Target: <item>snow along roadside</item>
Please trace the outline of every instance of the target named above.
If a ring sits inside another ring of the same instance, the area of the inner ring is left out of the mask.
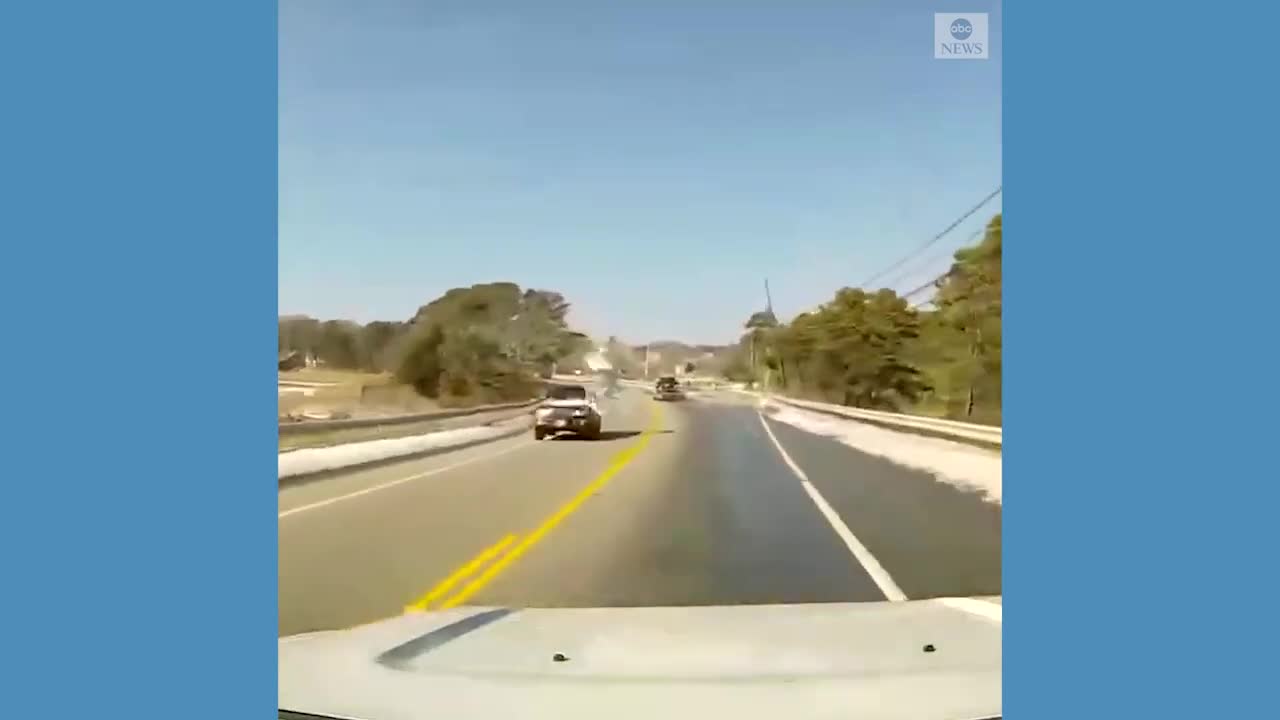
[[[414,436],[356,442],[326,447],[302,448],[278,454],[278,478],[282,480],[286,478],[355,466],[428,452],[446,450],[510,436],[528,429],[530,418],[522,416],[511,420],[484,425],[443,430]]]
[[[884,458],[901,465],[928,472],[940,481],[982,495],[987,502],[1002,505],[1002,462],[1000,453],[953,441],[888,430],[851,419],[843,419],[820,413],[802,410],[763,399],[759,405],[768,418],[788,424],[810,433],[830,438],[866,453]]]

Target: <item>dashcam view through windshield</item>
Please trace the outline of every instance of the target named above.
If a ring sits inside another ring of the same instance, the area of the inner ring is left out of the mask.
[[[1002,279],[1001,4],[981,1],[962,14],[917,3],[460,4],[281,0],[279,8],[279,699],[281,710],[347,718],[496,717],[525,702],[561,718],[683,711],[673,699],[695,682],[705,707],[732,716],[777,712],[795,716],[974,718],[1001,714],[1002,537]]]

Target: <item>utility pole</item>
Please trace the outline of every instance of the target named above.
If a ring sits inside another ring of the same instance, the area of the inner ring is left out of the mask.
[[[766,311],[773,322],[776,322],[776,317],[773,313],[771,295],[767,276],[764,280],[764,288],[766,296]],[[772,373],[771,368],[766,365],[763,382],[763,388],[766,393],[768,392]]]
[[[771,321],[770,332],[777,331],[778,321],[773,309],[771,293],[767,276],[764,280],[764,288],[766,299],[766,311]],[[786,369],[785,362],[781,354],[776,354],[774,358],[778,366],[779,381],[784,392],[787,386]],[[774,380],[772,366],[766,365],[764,376],[765,391],[768,391]]]

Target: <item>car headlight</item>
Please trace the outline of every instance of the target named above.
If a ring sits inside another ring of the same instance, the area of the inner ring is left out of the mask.
[[[585,417],[587,414],[587,410],[583,408],[579,408],[581,409],[577,409],[573,412],[574,417]]]
[[[540,419],[550,416],[552,410],[549,408],[540,408],[535,411],[535,416]]]

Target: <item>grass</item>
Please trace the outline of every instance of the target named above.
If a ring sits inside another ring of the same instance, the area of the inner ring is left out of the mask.
[[[953,420],[975,424],[997,427],[1001,425],[1001,409],[982,406],[975,406],[973,416],[966,416],[964,412],[965,399],[956,399],[948,400],[940,398],[931,398],[914,405],[903,408],[902,413],[938,419]]]
[[[389,416],[429,412],[442,409],[459,409],[482,404],[500,404],[513,401],[485,401],[478,397],[443,397],[433,400],[418,395],[411,387],[397,383],[391,375],[324,368],[306,368],[278,373],[280,380],[332,384],[311,389],[310,394],[288,393],[278,395],[278,415],[282,421],[288,416],[306,412],[333,413],[349,417]],[[431,420],[400,425],[388,425],[302,433],[279,436],[278,445],[281,452],[302,448],[323,447],[353,442],[414,436],[445,429],[478,425],[497,420],[507,419],[529,412],[529,409],[493,411],[444,420]]]
[[[294,412],[299,412],[309,408],[333,410],[351,409],[359,405],[363,386],[357,385],[336,385],[331,387],[316,388],[311,394],[287,393],[278,395],[278,415],[282,417]]]
[[[329,383],[333,385],[314,388],[309,395],[289,393],[278,395],[278,414],[280,418],[309,411],[342,413],[354,417],[374,415],[395,415],[429,412],[447,407],[459,408],[477,404],[476,400],[444,398],[438,401],[422,397],[410,387],[396,383],[391,375],[324,368],[306,368],[278,373],[282,381]],[[388,425],[281,435],[278,442],[280,452],[302,448],[323,447],[353,442],[414,436],[450,428],[478,425],[495,420],[513,417],[527,411],[505,410],[443,420],[431,420],[400,425]]]
[[[360,407],[367,388],[391,387],[395,385],[393,378],[386,374],[324,368],[305,368],[279,372],[279,380],[286,381],[324,383],[333,383],[329,386],[315,388],[311,394],[287,393],[278,396],[278,416],[282,417],[309,409],[345,411],[350,412]],[[418,405],[423,412],[432,408]]]
[[[918,402],[904,405],[889,412],[935,419],[960,421],[975,424],[997,427],[1001,426],[1001,410],[998,406],[990,407],[980,404],[975,407],[973,416],[965,416],[964,409],[967,397],[951,397],[938,393],[931,393]],[[780,388],[774,388],[773,392],[796,399],[839,404],[830,398],[826,398],[817,393],[786,391]]]
[[[347,370],[323,368],[302,368],[300,369],[279,372],[280,379],[307,382],[328,382],[342,384],[356,384],[360,386],[372,384],[387,384],[393,382],[392,376],[385,373],[371,373],[352,370]]]

